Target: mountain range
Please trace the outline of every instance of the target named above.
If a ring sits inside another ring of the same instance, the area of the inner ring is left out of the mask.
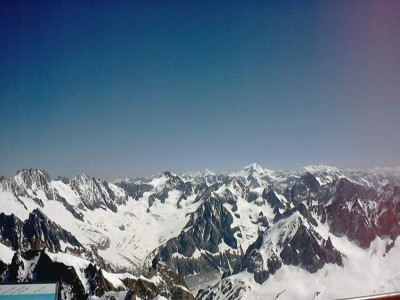
[[[23,169],[12,178],[0,177],[0,279],[1,283],[41,281],[59,281],[59,299],[277,299],[326,299],[357,296],[400,290],[400,246],[396,242],[400,232],[400,167],[363,170],[344,170],[328,166],[309,166],[293,171],[269,170],[257,164],[252,164],[236,172],[213,172],[209,170],[179,174],[164,172],[148,177],[137,177],[109,182],[82,174],[71,179],[61,176],[54,179],[43,169]]]

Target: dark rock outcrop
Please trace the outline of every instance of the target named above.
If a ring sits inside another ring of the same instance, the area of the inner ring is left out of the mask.
[[[211,198],[201,204],[199,208],[191,215],[190,219],[178,237],[171,239],[163,246],[159,250],[161,258],[168,265],[177,270],[180,274],[187,275],[202,271],[207,271],[223,269],[229,269],[238,262],[239,258],[238,254],[227,252],[220,253],[219,244],[224,243],[234,250],[239,250],[238,244],[234,235],[238,228],[231,228],[233,217],[223,205],[221,201],[215,198]],[[192,258],[192,257],[196,250],[204,250],[198,258]],[[175,258],[172,254],[176,253]]]
[[[343,265],[342,257],[339,251],[334,248],[330,240],[323,239],[317,232],[313,230],[311,224],[298,213],[293,215],[279,221],[279,224],[274,225],[266,232],[258,237],[258,239],[248,248],[240,266],[236,269],[234,273],[238,273],[243,271],[247,271],[254,274],[255,281],[261,284],[269,278],[270,274],[274,274],[283,265],[291,265],[298,266],[310,272],[315,272],[326,264],[331,263],[341,266]]]
[[[0,213],[0,224],[1,238],[1,242],[14,250],[18,250],[20,248],[22,236],[22,221],[18,219],[15,215],[5,215],[4,213]]]
[[[400,220],[400,207],[398,199],[400,198],[399,188],[388,185],[382,188],[379,193],[373,190],[351,182],[346,179],[341,179],[333,185],[331,195],[330,204],[326,206],[326,213],[331,232],[340,237],[345,235],[351,240],[355,242],[362,248],[368,248],[370,244],[377,236],[384,237],[388,236],[394,240],[400,234],[400,230],[398,225]]]
[[[143,299],[151,299],[159,295],[172,299],[194,300],[193,296],[188,290],[182,277],[169,269],[163,265],[156,264],[156,268],[150,271],[146,278],[142,277],[127,276],[121,279],[124,286],[114,286],[104,275],[102,269],[97,266],[90,263],[84,264],[80,263],[79,269],[73,265],[73,260],[78,258],[71,256],[64,261],[71,261],[72,265],[67,264],[55,261],[44,251],[29,250],[27,251],[17,251],[14,256],[11,264],[7,265],[0,262],[1,283],[34,282],[58,282],[59,289],[58,299],[72,299],[85,300],[90,298],[90,296],[102,296],[106,292],[110,295],[109,299],[113,299],[113,295],[120,291],[127,291],[125,299],[136,299],[136,297]],[[155,280],[151,279],[156,276]]]
[[[23,222],[13,215],[6,215],[0,212],[0,219],[1,241],[6,245],[10,247],[14,250],[23,249],[31,249],[38,250],[46,248],[53,252],[61,251],[61,246],[60,241],[62,241],[76,247],[82,247],[78,240],[69,232],[65,230],[45,216],[39,209],[35,209],[32,213],[29,214],[29,218]]]
[[[83,247],[74,236],[69,232],[65,230],[55,223],[47,218],[39,209],[35,209],[29,216],[28,220],[25,221],[22,227],[23,237],[23,244],[29,244],[28,248],[35,249],[40,249],[47,248],[51,251],[60,251],[61,249],[60,241],[62,241],[76,247]]]
[[[320,185],[316,178],[310,173],[306,173],[302,176],[301,176],[299,181],[294,184],[290,191],[290,199],[294,205],[298,205],[302,202],[305,201],[310,204],[312,200],[316,200],[318,196],[318,193],[320,189]]]
[[[137,184],[127,181],[119,181],[114,184],[116,185],[123,189],[127,194],[129,196],[136,200],[140,199],[143,195],[144,193],[152,190],[153,188],[151,185],[147,184]]]
[[[283,209],[285,208],[285,206],[282,202],[276,195],[273,189],[271,188],[269,189],[264,189],[262,196],[272,208],[276,208]]]

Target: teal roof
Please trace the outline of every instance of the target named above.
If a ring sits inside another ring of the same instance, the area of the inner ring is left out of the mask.
[[[26,300],[30,299],[31,300],[57,300],[57,284],[55,283],[21,283],[19,284],[4,284],[0,285],[0,300]]]

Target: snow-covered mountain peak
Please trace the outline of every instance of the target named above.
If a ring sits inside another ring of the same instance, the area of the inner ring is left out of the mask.
[[[151,181],[148,183],[151,185],[156,189],[162,189],[165,185],[166,183],[169,179],[170,177],[166,175],[168,174],[163,173],[158,177],[155,178]]]
[[[70,181],[79,182],[88,182],[92,181],[92,177],[89,176],[84,173],[80,174],[79,174]]]
[[[341,170],[336,167],[332,166],[320,165],[310,165],[300,169],[298,172],[300,174],[309,173],[313,175],[317,179],[320,184],[326,184],[332,182],[337,179],[342,178],[346,178],[346,176]]]
[[[248,165],[243,168],[243,170],[250,173],[251,174],[256,173],[261,174],[265,173],[265,169],[260,165],[256,163],[251,163],[253,164]]]
[[[36,168],[31,168],[29,169],[25,169],[19,170],[17,171],[17,175],[34,177],[41,176],[43,176],[47,178],[48,179],[50,179],[50,176],[46,170],[44,170]]]
[[[174,173],[173,173],[170,171],[164,171],[162,174],[165,176],[170,178],[175,177],[178,175]]]
[[[261,249],[270,247],[272,245],[274,251],[278,251],[287,240],[291,240],[296,232],[300,226],[307,224],[309,228],[308,223],[301,214],[296,210],[294,213],[286,218],[280,220],[264,234],[262,246],[259,248]]]
[[[17,184],[24,187],[24,188],[39,189],[47,188],[48,185],[51,180],[51,179],[50,175],[46,171],[39,169],[24,169],[19,171],[18,171],[16,176],[14,178]]]
[[[309,166],[304,166],[300,171],[312,173],[325,172],[336,172],[340,171],[337,167],[333,166],[323,165],[307,165]]]
[[[220,172],[215,172],[208,169],[197,171],[183,173],[179,175],[182,180],[190,182],[197,184],[204,184],[204,183],[209,186],[210,186],[216,183],[221,183],[227,176],[228,178],[228,173]]]
[[[217,174],[216,173],[207,168],[203,170],[202,173],[204,176],[213,175]]]
[[[371,173],[378,175],[385,175],[400,176],[400,166],[395,166],[397,167],[376,167],[370,170]]]
[[[108,208],[115,212],[116,212],[117,208],[116,204],[121,204],[125,203],[128,197],[125,191],[119,187],[111,183],[106,182],[99,179],[91,178],[84,174],[78,176],[71,180],[70,186],[74,191],[80,195],[82,203],[88,208],[92,210],[98,208]]]
[[[185,173],[185,175],[189,175],[195,177],[201,176],[204,177],[209,176],[213,176],[217,174],[217,173],[207,168],[206,169],[198,171],[193,172]]]
[[[183,177],[200,177],[213,176],[217,174],[217,172],[215,172],[207,168],[204,168],[206,169],[195,171],[186,172],[181,174],[179,174]]]

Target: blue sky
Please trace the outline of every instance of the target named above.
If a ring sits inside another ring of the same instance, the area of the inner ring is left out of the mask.
[[[98,1],[94,4],[89,1],[28,1],[3,1],[0,5],[0,173],[10,177],[20,168],[37,167],[47,169],[51,174],[72,176],[84,172],[94,176],[109,179],[128,176],[145,175],[164,170],[183,171],[208,168],[216,170],[233,170],[255,161],[269,168],[295,168],[309,164],[328,164],[346,168],[400,165],[400,117],[400,3],[396,1],[261,1],[197,1]]]

